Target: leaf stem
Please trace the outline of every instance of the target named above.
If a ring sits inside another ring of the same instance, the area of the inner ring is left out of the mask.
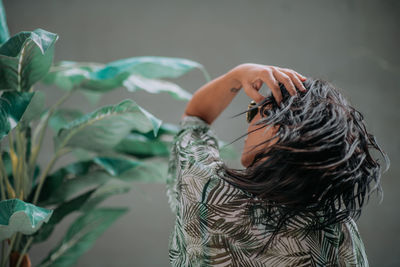
[[[20,242],[22,238],[22,234],[19,232],[17,232],[16,235],[16,239],[14,245],[14,250],[12,251],[18,251],[19,245]]]
[[[4,240],[2,242],[2,247],[1,258],[2,260],[5,256],[6,252],[6,242],[8,241]]]
[[[74,92],[79,88],[77,87],[73,87],[69,92],[65,94],[51,107],[50,107],[45,116],[44,120],[42,120],[38,125],[36,130],[35,128],[35,131],[32,142],[32,154],[30,157],[29,161],[28,168],[30,172],[29,177],[33,180],[34,171],[36,163],[37,158],[43,142],[45,134],[48,124],[48,122],[50,118],[58,106],[59,106],[67,100],[72,94]],[[38,142],[36,142],[37,136],[39,136],[39,138]]]
[[[5,200],[6,199],[5,188],[4,189],[5,185],[3,182],[3,181],[5,178],[2,171],[0,171],[0,186],[1,200]]]
[[[11,241],[9,245],[7,251],[6,249],[5,258],[4,256],[1,264],[1,267],[6,267],[6,264],[10,255],[12,248],[14,244],[16,238],[16,234],[14,234],[11,239]]]
[[[5,186],[6,181],[5,183],[6,178],[8,180],[7,174],[5,170],[4,163],[3,165],[2,157],[1,146],[0,147],[0,186],[1,196],[1,200],[5,200],[6,199]],[[0,144],[1,145],[1,142]]]
[[[59,150],[58,150],[50,161],[41,175],[39,179],[39,183],[34,195],[34,197],[32,203],[32,204],[36,205],[37,202],[42,188],[45,180],[47,177],[47,175],[51,170],[57,159],[64,154],[69,152],[70,150],[71,152],[71,148],[63,148]]]
[[[11,130],[8,135],[9,145],[9,155],[11,160],[12,166],[12,172],[14,180],[14,189],[9,182],[6,189],[12,191],[7,193],[11,194],[14,199],[16,196],[16,192],[18,192],[19,185],[18,184],[18,179],[16,178],[17,174],[17,170],[18,158],[15,151],[14,146],[13,133]],[[15,192],[14,190],[15,188]]]
[[[21,141],[19,137],[19,133],[17,130],[18,125],[15,129],[16,139],[15,137],[16,149],[15,153],[16,157],[16,165],[14,177],[15,187],[15,191],[17,195],[18,199],[19,197],[19,193],[21,190],[21,183],[22,181],[20,173],[21,171],[21,163],[22,159],[20,154],[21,152]]]
[[[5,184],[7,190],[8,198],[15,198],[16,196],[15,192],[10,183],[6,172],[4,164],[2,159],[2,155],[0,155],[0,171],[2,174],[3,180]],[[4,188],[2,188],[2,191],[4,191]]]
[[[18,175],[14,176],[18,181],[19,188],[16,188],[16,193],[18,198],[22,200],[23,200],[24,196],[24,190],[26,182],[25,180],[24,173],[26,167],[25,162],[25,140],[23,131],[19,128],[21,124],[18,124],[15,129],[16,133],[17,155],[18,159],[17,166]]]
[[[23,257],[26,252],[30,246],[34,238],[33,236],[30,236],[27,241],[27,242],[24,247],[22,251],[21,251],[17,262],[16,267],[19,267],[22,262]]]

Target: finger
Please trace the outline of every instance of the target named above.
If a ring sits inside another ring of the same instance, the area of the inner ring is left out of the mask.
[[[277,70],[273,72],[273,74],[276,78],[279,81],[284,84],[286,88],[290,95],[292,95],[292,96],[297,94],[295,87],[292,81],[289,76],[284,73],[280,71]]]
[[[278,82],[270,71],[266,71],[262,73],[262,77],[261,77],[264,83],[268,84],[267,85],[270,89],[279,107],[282,100],[282,96],[280,88]]]
[[[260,94],[250,83],[246,83],[242,85],[247,95],[257,103],[258,103],[265,99],[265,97]]]
[[[295,73],[291,72],[286,74],[292,79],[292,81],[298,89],[304,92],[306,92],[306,89],[303,84],[300,80]]]

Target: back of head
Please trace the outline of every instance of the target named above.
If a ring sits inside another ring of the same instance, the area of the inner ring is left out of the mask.
[[[257,123],[261,128],[279,124],[279,129],[276,134],[278,141],[266,149],[257,154],[252,164],[246,169],[241,170],[233,169],[224,166],[225,178],[228,182],[255,196],[254,202],[268,203],[264,220],[273,218],[268,214],[272,207],[279,207],[282,215],[278,220],[279,225],[284,225],[288,217],[306,213],[315,215],[315,223],[312,227],[320,229],[328,225],[342,221],[351,217],[356,219],[360,216],[365,197],[370,195],[375,190],[383,195],[380,183],[381,171],[381,166],[378,160],[374,159],[371,149],[379,151],[389,165],[389,160],[387,156],[377,143],[374,136],[367,131],[362,114],[349,104],[341,91],[328,82],[322,80],[309,78],[303,83],[308,91],[298,92],[298,96],[290,96],[282,84],[281,89],[283,97],[280,108],[271,94],[259,105],[262,118]],[[317,217],[322,211],[324,219]]]

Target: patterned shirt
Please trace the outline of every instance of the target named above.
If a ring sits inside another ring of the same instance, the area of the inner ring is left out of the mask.
[[[269,248],[262,253],[258,253],[270,235],[271,231],[266,231],[264,225],[255,223],[250,217],[248,201],[252,196],[222,179],[218,170],[218,166],[223,163],[219,154],[219,148],[217,139],[209,124],[197,117],[191,116],[185,116],[180,123],[181,129],[175,137],[171,150],[167,183],[167,194],[172,211],[176,214],[175,226],[169,238],[169,259],[171,266],[191,266],[195,267],[220,266],[256,267],[261,266],[369,266],[363,243],[356,224],[353,220],[336,224],[323,230],[313,231],[305,235],[302,227],[308,222],[300,218],[293,219],[288,228],[278,234]]]

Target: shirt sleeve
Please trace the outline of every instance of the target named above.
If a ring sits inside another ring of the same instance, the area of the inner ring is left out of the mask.
[[[210,125],[198,117],[192,116],[185,116],[180,123],[180,130],[174,138],[170,152],[167,181],[167,194],[171,210],[175,213],[178,203],[184,198],[186,202],[200,202],[204,186],[211,177],[216,174],[217,167],[223,163],[220,157],[218,141],[214,132],[210,129]]]

